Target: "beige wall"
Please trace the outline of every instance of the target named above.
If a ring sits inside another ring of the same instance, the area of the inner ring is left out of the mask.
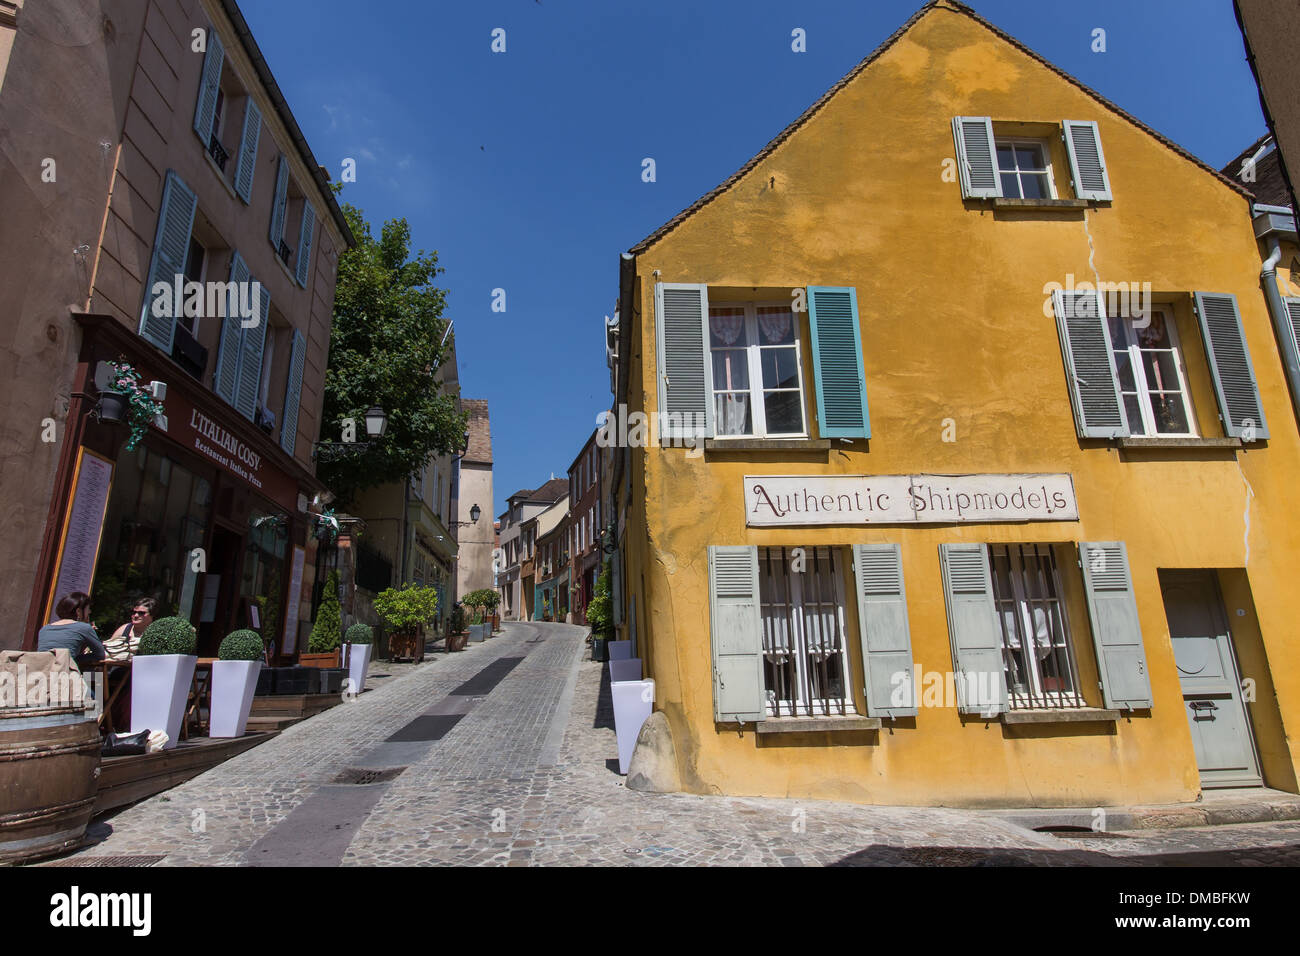
[[[481,465],[462,461],[460,467],[459,501],[459,522],[470,522],[470,512],[475,503],[481,508],[478,524],[463,524],[459,530],[459,553],[457,573],[457,597],[477,588],[493,588],[492,553],[494,547],[493,516],[494,508],[492,470],[491,465]]]

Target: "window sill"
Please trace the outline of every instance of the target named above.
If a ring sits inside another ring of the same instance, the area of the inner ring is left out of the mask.
[[[1216,438],[1188,437],[1163,437],[1133,436],[1117,438],[1116,442],[1120,448],[1138,449],[1143,448],[1182,448],[1205,449],[1235,449],[1244,447],[1243,440],[1234,437]]]
[[[206,149],[203,149],[203,155],[208,164],[232,198],[238,198],[232,186],[219,166]]]
[[[1116,722],[1121,715],[1121,711],[1097,708],[1071,708],[1067,709],[1031,709],[1006,711],[1002,715],[1003,724],[1045,724],[1087,722]]]
[[[802,451],[815,452],[828,451],[831,446],[830,439],[792,438],[706,438],[704,444],[705,451]]]
[[[1078,199],[1028,199],[993,197],[991,202],[994,209],[1010,209],[1023,210],[1027,209],[1060,210],[1085,209],[1093,205],[1093,201]]]
[[[757,733],[768,734],[814,732],[856,732],[881,730],[882,718],[869,718],[857,716],[837,717],[770,717],[756,723]]]

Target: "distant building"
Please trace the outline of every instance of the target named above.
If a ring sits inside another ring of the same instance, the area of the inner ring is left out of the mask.
[[[493,588],[494,508],[492,470],[493,464],[488,402],[482,399],[461,399],[461,409],[469,413],[467,426],[469,441],[465,455],[458,462],[457,485],[457,519],[460,523],[456,578],[457,582],[457,598],[473,590]]]
[[[569,468],[570,531],[569,536],[572,624],[586,624],[585,610],[592,597],[596,579],[600,571],[602,553],[599,531],[601,524],[601,477],[602,457],[596,443],[598,431],[593,430]]]
[[[510,496],[507,509],[501,516],[500,546],[502,555],[502,570],[499,575],[498,588],[502,595],[501,612],[503,619],[526,620],[532,617],[535,577],[532,556],[535,544],[535,518],[568,493],[568,479],[553,478],[535,490],[523,489]]]

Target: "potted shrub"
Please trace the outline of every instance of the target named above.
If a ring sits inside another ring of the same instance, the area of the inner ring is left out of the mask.
[[[231,632],[220,644],[217,661],[212,664],[212,688],[209,736],[213,738],[242,737],[245,732],[254,693],[263,662],[264,650],[262,639],[254,630],[242,629]]]
[[[359,694],[364,688],[373,651],[373,630],[370,626],[360,623],[355,623],[348,628],[345,637],[348,675],[353,693]]]
[[[610,593],[610,565],[605,563],[595,585],[592,598],[586,609],[587,621],[592,630],[592,661],[608,661],[608,641],[612,631],[612,611]]]
[[[452,611],[446,643],[447,652],[459,651],[464,649],[467,638],[465,634],[465,613],[462,604],[458,602],[454,607]]]
[[[195,629],[188,620],[177,617],[165,617],[154,621],[141,637],[136,655],[132,659],[131,732],[163,730],[169,737],[163,749],[171,749],[178,743],[185,708],[197,661],[195,653],[197,641]]]
[[[493,632],[501,630],[500,625],[500,620],[497,611],[500,601],[500,594],[494,589],[485,589],[484,597],[489,629],[488,636]]]
[[[408,584],[399,589],[388,588],[377,595],[373,603],[375,611],[384,622],[390,635],[390,654],[396,648],[410,651],[408,655],[413,658],[424,628],[436,618],[437,606],[437,591],[433,587]]]
[[[329,574],[308,642],[308,653],[300,654],[299,666],[333,668],[339,667],[339,651],[341,640],[342,623],[338,591],[339,577],[336,569]]]

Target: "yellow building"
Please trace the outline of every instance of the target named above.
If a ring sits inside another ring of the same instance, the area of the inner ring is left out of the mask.
[[[934,0],[729,179],[624,255],[616,351],[618,409],[608,436],[632,447],[615,464],[619,636],[634,639],[669,727],[683,786],[694,792],[810,797],[888,804],[1087,806],[1195,800],[1201,787],[1266,785],[1294,792],[1300,747],[1286,732],[1300,717],[1293,564],[1300,540],[1292,493],[1300,449],[1284,367],[1260,285],[1261,259],[1245,191],[956,2]]]

